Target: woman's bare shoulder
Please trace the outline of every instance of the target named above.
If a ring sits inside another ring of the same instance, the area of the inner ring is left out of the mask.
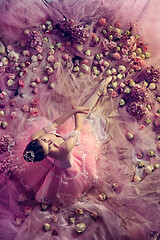
[[[31,135],[31,139],[34,140],[44,135],[45,133],[45,131],[44,130],[40,130],[35,132]]]

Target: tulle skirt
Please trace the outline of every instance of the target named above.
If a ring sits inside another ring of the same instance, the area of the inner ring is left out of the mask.
[[[82,132],[79,143],[72,151],[72,156],[71,156],[73,164],[72,166],[66,169],[58,167],[54,163],[54,159],[47,157],[40,162],[34,163],[27,163],[23,158],[23,154],[25,147],[29,142],[33,133],[45,126],[50,121],[43,117],[32,120],[26,127],[26,129],[15,138],[15,142],[9,145],[9,157],[7,154],[7,158],[3,160],[2,168],[5,169],[5,172],[13,171],[13,175],[17,177],[23,186],[30,192],[34,192],[35,198],[39,202],[47,204],[51,204],[54,202],[59,202],[64,204],[68,204],[72,202],[79,197],[79,198],[95,185],[98,178],[97,173],[97,164],[100,141],[99,142],[98,137],[94,132],[91,124],[87,119]],[[58,132],[63,136],[70,132],[74,129],[74,119],[70,118],[70,119],[60,127]],[[10,164],[9,169],[5,168],[5,164],[9,158]],[[104,131],[103,129],[100,131]]]

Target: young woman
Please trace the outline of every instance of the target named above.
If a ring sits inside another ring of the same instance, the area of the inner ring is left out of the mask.
[[[27,128],[16,137],[15,145],[11,151],[12,163],[16,168],[15,174],[26,189],[34,193],[36,198],[39,202],[48,204],[55,202],[60,202],[64,204],[68,204],[72,202],[77,198],[82,197],[89,189],[95,185],[98,178],[97,171],[97,163],[100,144],[99,136],[104,142],[107,137],[107,133],[105,131],[105,124],[97,124],[100,133],[98,137],[97,131],[91,123],[92,119],[97,118],[90,112],[100,96],[104,93],[107,86],[111,78],[109,77],[101,82],[93,93],[84,104],[84,106],[76,107],[52,122],[43,117],[32,120]],[[18,163],[20,167],[16,167]]]

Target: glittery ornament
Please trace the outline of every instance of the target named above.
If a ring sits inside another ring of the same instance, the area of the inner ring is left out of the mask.
[[[20,193],[18,197],[18,202],[24,202],[28,199],[27,198],[26,194],[22,193]]]
[[[74,217],[70,217],[72,218],[69,218],[69,222],[72,224],[76,223],[75,222],[75,218]]]
[[[152,173],[154,169],[152,165],[147,165],[144,170],[145,173],[148,174]]]
[[[1,125],[3,129],[7,128],[8,124],[5,120],[4,122],[1,123]]]
[[[9,87],[13,85],[14,83],[15,82],[11,79],[10,78],[7,82],[7,86]]]
[[[132,116],[136,118],[138,120],[139,120],[145,117],[147,113],[147,109],[145,105],[139,102],[133,102],[129,104],[127,108],[128,113]]]
[[[28,206],[24,207],[24,212],[27,217],[32,211],[32,207]]]
[[[160,72],[159,69],[157,69],[152,66],[150,67],[148,67],[146,68],[144,74],[145,72],[145,80],[150,83],[151,82],[155,82],[155,83],[159,81],[160,76]]]
[[[22,89],[24,86],[24,81],[22,80],[18,80],[18,84]]]
[[[0,110],[0,117],[4,117],[5,114],[3,110]]]
[[[27,45],[32,46],[30,47],[35,48],[40,45],[41,46],[43,42],[43,37],[41,33],[39,32],[41,31],[35,30],[31,31],[28,31],[27,35],[26,33],[27,37],[26,35],[27,39]]]
[[[7,94],[7,92],[3,91],[0,93],[0,98],[2,99],[6,98]]]
[[[134,135],[130,132],[128,132],[126,136],[127,140],[131,141],[132,140],[134,139]]]
[[[131,96],[133,100],[133,101],[140,102],[138,101],[143,102],[144,102],[148,99],[149,95],[148,89],[147,91],[146,88],[143,87],[139,85],[136,85],[133,89],[132,87]]]
[[[45,223],[43,226],[44,231],[49,231],[50,229],[50,224],[49,223]]]
[[[99,194],[98,198],[99,196],[99,201],[103,201],[107,199],[107,198],[106,194],[102,193],[100,194]]]
[[[39,103],[39,99],[38,98],[34,98],[31,100],[31,104],[34,106],[37,106]]]
[[[106,18],[101,18],[98,20],[98,24],[101,26],[104,26],[106,23]]]
[[[75,226],[76,232],[81,233],[85,231],[86,227],[85,223],[79,223]]]
[[[44,204],[41,204],[41,210],[44,211],[48,209],[48,205]]]
[[[52,205],[51,208],[52,212],[56,213],[60,210],[59,209],[56,205]]]
[[[0,140],[0,153],[2,153],[8,151],[8,147],[13,141],[13,140],[9,135],[5,135],[1,137]]]
[[[23,221],[24,220],[20,217],[18,217],[15,219],[15,223],[17,226],[21,225],[21,224]]]
[[[30,112],[32,116],[37,116],[38,112],[38,109],[36,108],[30,108]]]
[[[24,112],[29,112],[29,105],[26,104],[22,106],[23,113]]]
[[[83,213],[84,213],[82,209],[78,208],[75,210],[75,213],[78,215],[83,215]]]
[[[57,230],[55,228],[52,232],[53,237],[54,236],[58,236],[59,234]]]
[[[136,183],[140,183],[141,182],[141,178],[137,175],[135,175],[133,179],[134,182]]]
[[[7,58],[5,57],[3,57],[2,60],[1,60],[4,66],[8,65],[9,62]]]
[[[13,119],[16,118],[17,114],[14,110],[13,112],[10,113],[10,117]]]
[[[10,99],[9,103],[11,106],[15,106],[15,100],[14,99]]]
[[[90,216],[95,220],[97,220],[98,216],[99,218],[99,213],[96,211],[94,211],[90,213]]]

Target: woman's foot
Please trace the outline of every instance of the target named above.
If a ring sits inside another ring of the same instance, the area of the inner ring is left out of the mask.
[[[113,77],[109,76],[103,80],[100,84],[98,94],[99,96],[104,95],[108,94],[107,93],[107,87],[110,82],[111,82],[112,78]]]

